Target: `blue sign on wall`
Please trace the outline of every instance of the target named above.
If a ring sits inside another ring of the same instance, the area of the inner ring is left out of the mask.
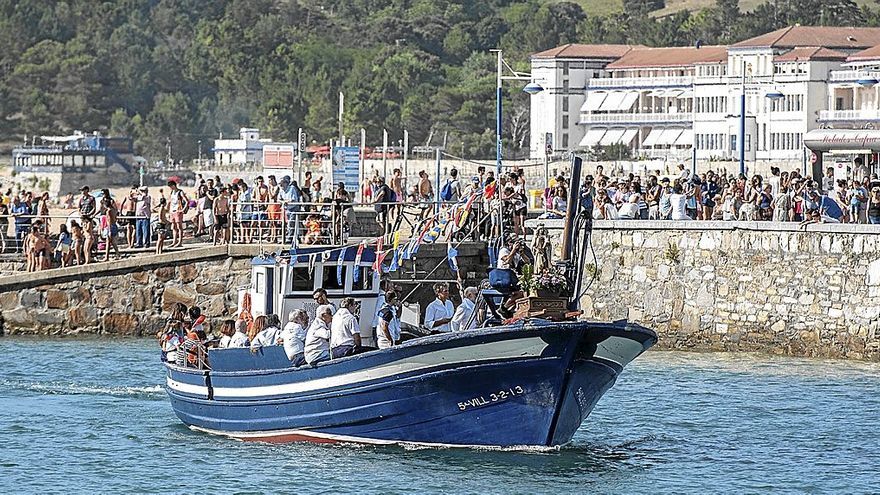
[[[359,147],[350,146],[346,147],[334,147],[331,155],[332,161],[333,189],[340,182],[344,183],[347,191],[353,194],[358,190],[359,182]]]

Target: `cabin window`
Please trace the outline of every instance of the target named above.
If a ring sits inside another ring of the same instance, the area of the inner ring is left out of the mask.
[[[323,270],[322,287],[326,290],[340,290],[344,289],[344,270],[343,273],[342,282],[340,285],[337,275],[337,265],[324,265]]]
[[[266,286],[265,273],[261,272],[262,271],[257,271],[255,275],[254,284],[254,289],[257,294],[264,294],[266,289],[265,284]]]
[[[312,291],[314,287],[313,280],[309,273],[308,267],[297,267],[295,268],[291,268],[289,273],[290,283],[290,292],[301,291]]]
[[[368,266],[361,266],[360,271],[359,278],[355,282],[353,278],[352,290],[359,291],[372,290],[373,274],[372,267]]]

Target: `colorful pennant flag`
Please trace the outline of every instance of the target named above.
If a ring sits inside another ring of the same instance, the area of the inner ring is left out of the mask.
[[[360,265],[362,258],[363,251],[366,245],[366,241],[362,241],[358,246],[356,253],[354,264],[354,281],[357,282],[359,281],[360,273]]]
[[[376,242],[376,246],[375,253],[376,254],[375,261],[373,265],[373,270],[378,272],[381,268],[382,263],[384,259],[383,244],[384,236],[377,238]]]
[[[340,286],[343,286],[344,281],[343,278],[343,272],[345,256],[349,247],[345,247],[339,254],[337,261],[337,281]]]
[[[451,239],[448,243],[447,257],[450,268],[453,272],[458,273],[459,271],[459,267],[457,261],[457,257],[458,253],[457,249],[452,246]]]

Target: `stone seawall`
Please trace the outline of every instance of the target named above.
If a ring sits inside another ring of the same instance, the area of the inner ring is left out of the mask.
[[[789,355],[861,359],[880,361],[880,331],[877,324],[880,311],[880,226],[811,225],[805,230],[792,224],[707,222],[597,221],[592,236],[597,262],[588,251],[586,277],[597,276],[580,301],[587,317],[598,319],[628,319],[655,329],[660,334],[659,349],[757,351]],[[547,225],[557,247],[561,232],[561,221],[534,221]]]
[[[89,333],[127,335],[153,335],[164,327],[170,306],[177,301],[190,306],[197,303],[209,316],[220,317],[235,312],[237,288],[249,284],[251,259],[227,257],[138,269],[127,272],[45,284],[16,291],[6,291],[0,294],[0,327],[5,334],[66,334]]]

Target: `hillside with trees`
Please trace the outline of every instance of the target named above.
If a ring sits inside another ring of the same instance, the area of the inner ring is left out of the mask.
[[[277,140],[294,140],[298,127],[305,127],[311,139],[324,143],[337,133],[337,93],[346,93],[345,133],[354,137],[363,126],[373,144],[379,141],[383,127],[398,138],[406,128],[413,144],[423,144],[431,134],[436,144],[448,134],[448,148],[474,158],[494,154],[494,60],[489,48],[503,47],[506,59],[527,71],[529,54],[564,43],[636,43],[659,46],[733,42],[795,23],[830,25],[880,25],[877,7],[861,6],[852,0],[771,0],[743,13],[736,0],[719,0],[711,7],[659,16],[651,14],[665,5],[661,0],[624,0],[624,11],[589,16],[580,3],[533,0],[253,0],[146,0],[86,1],[0,0],[0,140],[20,142],[25,136],[95,130],[134,136],[139,152],[153,159],[164,156],[169,137],[178,158],[195,157],[198,139],[208,142],[220,134],[235,135],[239,126],[256,126]],[[512,84],[506,87],[505,129],[508,157],[528,149],[528,97]]]

